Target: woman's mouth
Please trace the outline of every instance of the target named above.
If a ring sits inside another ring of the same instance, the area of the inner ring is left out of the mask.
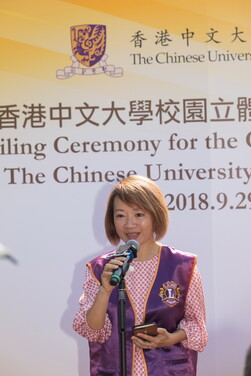
[[[126,235],[128,239],[136,239],[139,235],[139,233],[127,233]]]

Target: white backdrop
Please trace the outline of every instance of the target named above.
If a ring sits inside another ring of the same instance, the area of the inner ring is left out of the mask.
[[[160,186],[166,196],[170,211],[170,228],[162,243],[197,254],[204,285],[207,310],[208,345],[199,358],[199,376],[242,376],[246,350],[250,344],[250,301],[249,297],[250,241],[250,212],[251,206],[250,169],[251,125],[249,60],[242,60],[213,62],[172,64],[134,64],[130,54],[136,52],[128,41],[138,29],[146,35],[156,33],[156,28],[85,8],[54,2],[61,12],[68,13],[62,29],[55,27],[53,38],[55,56],[51,59],[46,47],[52,49],[48,39],[43,50],[32,51],[26,61],[27,74],[22,71],[22,53],[19,68],[1,68],[0,149],[0,242],[19,263],[15,264],[7,258],[0,258],[1,309],[0,314],[0,372],[2,376],[33,375],[88,376],[89,358],[87,341],[72,331],[72,322],[82,290],[86,262],[112,248],[105,238],[103,220],[107,196],[118,179],[130,171],[150,177]],[[70,63],[69,27],[84,23],[104,23],[109,31],[107,50],[110,63],[123,69],[123,75],[117,79],[105,75],[77,76],[64,80],[56,79],[56,71]],[[175,47],[168,51],[173,54],[207,54],[211,47],[194,40],[189,51],[184,49],[184,40],[174,35]],[[85,103],[96,108],[92,118],[99,126],[90,122],[77,126],[84,119],[77,107],[83,107]],[[32,104],[43,106],[45,118],[25,120]],[[57,119],[59,103],[68,108],[63,113],[66,118],[70,107],[72,115],[60,125]],[[163,50],[158,46],[140,50],[143,55],[154,57]],[[133,104],[141,114],[144,109],[148,119],[137,125]],[[38,61],[39,69],[35,70],[30,62],[38,52],[44,55],[44,60]],[[166,105],[162,124],[156,110],[160,100]],[[18,110],[18,119],[9,113],[10,124],[5,107],[14,105],[10,109]],[[21,27],[16,37],[19,44],[24,42],[26,36]],[[110,114],[112,103],[118,109],[106,125],[102,125]],[[35,156],[36,144],[46,144],[40,156]],[[249,42],[239,46],[239,54],[248,52]],[[41,45],[42,35],[34,35],[34,46]],[[217,47],[210,50],[227,55],[227,48],[221,50]],[[246,100],[241,112],[238,97]],[[178,120],[165,123],[173,113]],[[113,142],[114,151],[110,150],[108,141]],[[206,118],[201,118],[206,105]],[[44,23],[44,29],[54,26]],[[117,145],[117,141],[121,142],[121,151]],[[81,174],[82,183],[76,180]],[[150,104],[152,113],[146,111]],[[30,144],[22,151],[23,144]],[[71,178],[72,168],[76,174]],[[192,148],[191,139],[196,139]],[[118,119],[118,113],[125,124]],[[185,114],[192,115],[185,120]],[[59,16],[57,23],[63,22]]]

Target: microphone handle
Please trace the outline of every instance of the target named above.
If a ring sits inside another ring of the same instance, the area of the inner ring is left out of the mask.
[[[123,264],[123,265],[113,272],[113,274],[110,279],[110,284],[113,286],[117,286],[125,275],[129,267],[130,263],[132,259],[130,255],[128,255],[125,260]]]

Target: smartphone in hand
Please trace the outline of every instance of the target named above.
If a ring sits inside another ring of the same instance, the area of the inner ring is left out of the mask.
[[[157,326],[155,322],[150,322],[152,323],[148,323],[134,326],[133,329],[134,336],[135,335],[137,335],[137,333],[141,333],[146,334],[152,336],[157,336]]]

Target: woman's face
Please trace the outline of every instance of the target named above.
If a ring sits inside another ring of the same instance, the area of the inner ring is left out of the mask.
[[[119,197],[115,197],[114,202],[114,222],[117,233],[120,238],[125,242],[131,239],[136,239],[139,243],[141,248],[145,245],[152,243],[154,241],[153,228],[153,223],[152,218],[150,213],[145,211],[141,209],[135,205],[130,206],[123,202]]]

